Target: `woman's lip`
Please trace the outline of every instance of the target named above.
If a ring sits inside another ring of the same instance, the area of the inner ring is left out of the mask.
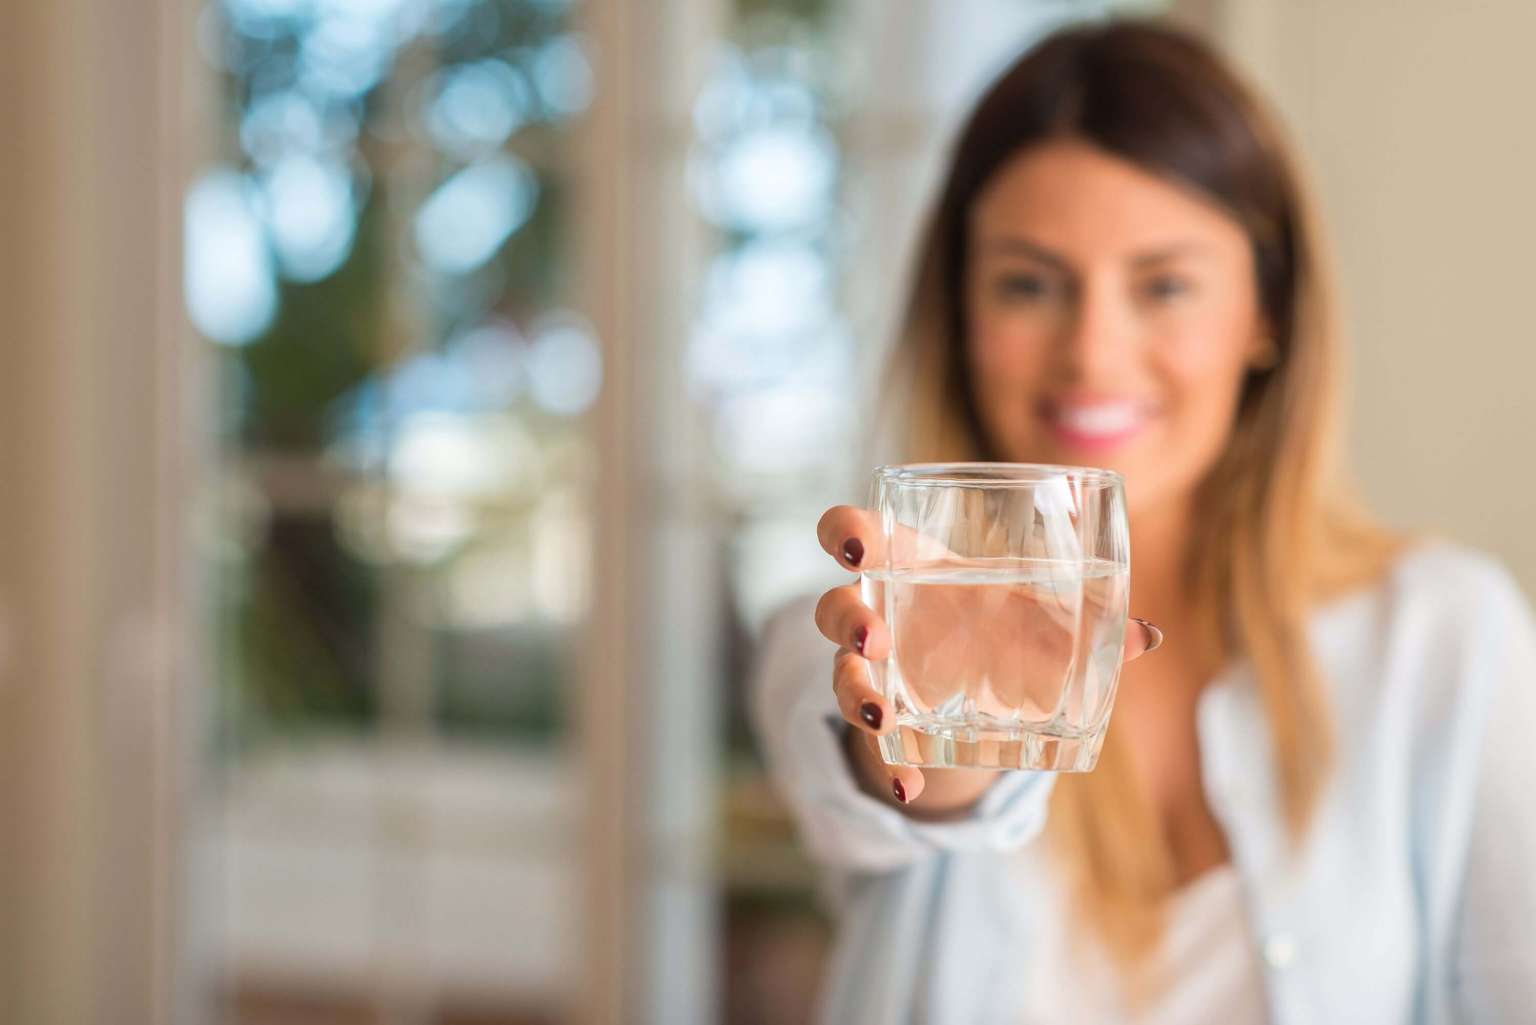
[[[1061,446],[1088,451],[1103,451],[1116,448],[1140,433],[1146,425],[1140,424],[1123,431],[1111,434],[1086,434],[1073,431],[1053,421],[1047,425],[1054,441]]]

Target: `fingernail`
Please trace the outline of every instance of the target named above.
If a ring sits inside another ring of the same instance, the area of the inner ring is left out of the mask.
[[[860,718],[873,730],[879,730],[882,720],[882,710],[877,704],[867,701],[860,705],[859,712]]]
[[[861,626],[856,629],[854,636],[854,647],[857,653],[863,655],[864,653],[869,631],[867,626]]]
[[[893,778],[892,783],[892,790],[895,797],[899,802],[905,804],[907,800],[905,789],[899,778]]]
[[[858,538],[850,538],[845,541],[842,551],[845,561],[850,565],[855,567],[859,566],[864,556],[864,546]]]
[[[1150,636],[1150,641],[1144,653],[1154,651],[1163,643],[1163,634],[1161,630],[1147,620],[1136,617],[1132,617],[1133,620],[1143,625],[1147,630]]]

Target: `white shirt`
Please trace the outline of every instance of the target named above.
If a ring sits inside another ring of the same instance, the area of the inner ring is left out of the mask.
[[[1058,939],[1038,945],[1038,955],[1022,966],[1027,977],[1018,1025],[1095,1025],[1122,1020],[1140,1025],[1261,1025],[1268,1020],[1260,958],[1243,909],[1242,879],[1230,864],[1210,869],[1180,889],[1171,899],[1165,931],[1156,959],[1164,982],[1143,1005],[1129,1010],[1123,1001],[1116,969],[1090,933],[1074,926],[1071,907],[1052,859],[1031,848],[1021,853],[1020,885],[1033,890],[1028,899],[1038,908],[1043,928]]]
[[[1536,628],[1529,605],[1503,567],[1472,550],[1438,543],[1411,551],[1377,584],[1317,609],[1308,625],[1311,648],[1327,681],[1339,739],[1338,760],[1303,849],[1289,853],[1260,696],[1249,666],[1232,663],[1201,693],[1197,729],[1206,798],[1225,834],[1244,896],[1245,923],[1261,957],[1266,1010],[1275,1025],[1536,1021]],[[1031,965],[1048,956],[1049,924],[1039,902],[1017,883],[1018,863],[1042,829],[1054,773],[1004,772],[966,820],[922,823],[860,791],[837,742],[841,728],[830,684],[831,646],[816,631],[806,602],[770,622],[755,675],[752,714],[771,774],[794,811],[808,849],[824,865],[827,893],[839,917],[839,933],[820,1006],[820,1020],[837,1025],[931,1023],[1022,1025]],[[1197,1012],[1216,1021],[1232,1008],[1211,1006]]]

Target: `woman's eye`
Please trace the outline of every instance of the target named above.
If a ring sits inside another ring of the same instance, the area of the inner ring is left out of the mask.
[[[1168,300],[1184,294],[1192,290],[1192,283],[1186,279],[1175,275],[1159,275],[1149,280],[1145,287],[1146,294],[1152,299],[1160,301]]]
[[[1052,289],[1051,283],[1042,275],[1021,273],[1005,275],[997,280],[997,292],[1005,298],[1035,299],[1047,295]]]

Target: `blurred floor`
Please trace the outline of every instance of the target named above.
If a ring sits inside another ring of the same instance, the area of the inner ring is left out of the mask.
[[[251,985],[232,991],[226,999],[228,1025],[390,1025],[385,1015],[358,998],[303,996],[286,989],[274,991]],[[504,1010],[487,1011],[468,1008],[450,1008],[438,1011],[422,1021],[421,1025],[559,1025],[560,1019],[535,1012],[522,1013]]]
[[[795,912],[776,913],[757,909],[729,915],[724,971],[726,982],[724,1020],[729,1025],[797,1025],[811,1021],[814,999],[819,987],[829,938],[826,926],[816,918]]]
[[[557,754],[452,745],[381,746],[358,740],[331,740],[253,757],[226,791],[222,821],[210,821],[204,851],[222,886],[222,978],[233,979],[240,1004],[289,1008],[285,995],[338,1021],[386,987],[405,1006],[523,1007],[540,1010],[504,1020],[548,1020],[579,981],[568,976],[579,963],[580,859],[571,857],[580,809],[568,765]]]

